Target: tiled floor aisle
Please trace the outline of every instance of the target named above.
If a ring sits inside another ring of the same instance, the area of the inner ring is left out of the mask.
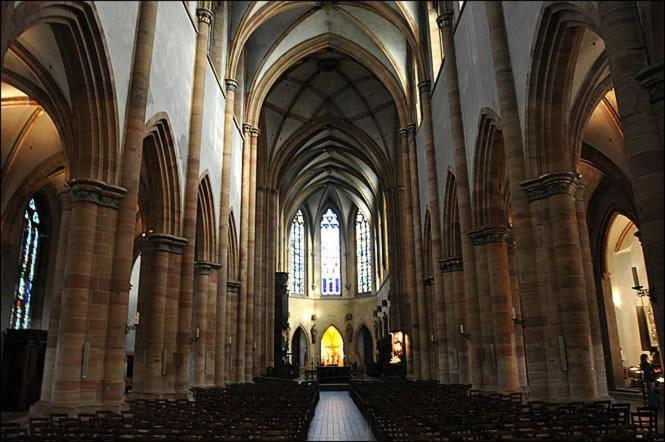
[[[308,440],[312,441],[319,440],[360,441],[373,441],[374,439],[367,423],[357,407],[351,398],[348,392],[334,392],[324,391],[320,393],[320,399],[316,408],[314,417],[310,425],[308,436]]]

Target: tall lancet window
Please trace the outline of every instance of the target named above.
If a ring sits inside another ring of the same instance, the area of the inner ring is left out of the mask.
[[[305,253],[304,230],[304,219],[301,211],[299,209],[291,223],[290,240],[290,292],[293,294],[304,294],[305,280]]]
[[[340,253],[340,227],[337,214],[332,209],[328,208],[324,214],[320,225],[321,231],[321,269],[322,295],[337,295],[341,294],[341,276]]]
[[[15,329],[26,329],[30,327],[31,313],[31,303],[34,292],[35,275],[40,244],[40,220],[36,204],[34,198],[31,198],[27,207],[24,213],[24,226],[22,235],[18,275],[18,281],[15,290],[11,317],[10,328]]]
[[[357,279],[358,293],[369,293],[372,289],[372,269],[371,246],[371,236],[368,222],[362,213],[358,211],[356,219],[356,247],[357,269]]]

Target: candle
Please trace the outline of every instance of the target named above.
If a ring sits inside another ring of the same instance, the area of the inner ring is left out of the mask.
[[[634,283],[634,287],[640,287],[640,284],[636,267],[632,267],[632,271]]]
[[[462,323],[460,323],[460,334],[464,334],[464,328]]]
[[[513,305],[512,310],[512,318],[513,320],[517,318],[516,311],[515,307]]]

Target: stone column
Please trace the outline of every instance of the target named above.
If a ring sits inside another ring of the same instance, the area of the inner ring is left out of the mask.
[[[194,378],[192,383],[197,386],[201,386],[205,384],[205,373],[208,326],[208,292],[210,281],[211,266],[206,262],[196,262],[194,276],[194,301],[193,305],[194,309],[193,339],[194,343],[193,347]]]
[[[92,287],[97,287],[94,264],[97,253],[95,249],[99,228],[108,228],[108,222],[99,219],[99,212],[108,207],[115,209],[125,190],[96,181],[80,179],[68,181],[71,198],[71,210],[69,231],[65,254],[67,258],[64,264],[64,284],[60,306],[60,314],[54,369],[51,401],[53,406],[72,407],[82,407],[93,400],[102,398],[91,397],[82,390],[83,382],[90,372],[90,358],[93,345],[99,345],[100,339],[92,339],[89,333],[89,306],[104,301],[95,299]],[[93,313],[98,313],[96,307]]]
[[[407,186],[411,200],[411,227],[413,231],[413,241],[412,246],[414,254],[416,293],[416,310],[418,326],[417,347],[420,351],[421,368],[420,379],[429,380],[436,376],[430,369],[430,349],[429,345],[427,305],[423,261],[422,231],[420,197],[418,178],[418,168],[416,150],[416,130],[415,125],[409,125],[407,129],[408,133],[408,147],[409,181]]]
[[[598,308],[598,302],[590,243],[587,222],[586,206],[584,196],[588,185],[579,179],[575,196],[575,200],[579,238],[583,264],[586,289],[586,296],[589,315],[589,322],[595,363],[596,382],[599,396],[605,400],[609,399],[607,379],[606,375],[604,354]]]
[[[665,198],[663,170],[663,65],[647,66],[648,59],[635,3],[626,1],[598,2],[598,10],[601,30],[606,30],[602,36],[604,41],[621,120],[631,173],[631,182],[638,214],[640,230],[650,288],[656,302],[654,313],[660,349],[665,348],[665,295],[665,257],[664,220],[665,216],[663,202]]]
[[[449,369],[449,383],[460,383],[459,376],[459,366],[457,354],[457,337],[459,333],[458,327],[459,323],[455,315],[454,283],[454,279],[452,274],[445,265],[447,261],[443,258],[439,258],[438,264],[443,277],[443,306],[437,306],[437,308],[442,309],[445,316],[445,331],[446,337],[445,341],[446,347],[439,351],[444,353]]]
[[[402,129],[398,132],[401,137],[401,150],[399,170],[401,181],[405,186],[398,187],[400,208],[402,213],[401,218],[403,222],[401,229],[403,259],[402,264],[405,280],[404,288],[407,293],[402,297],[407,301],[408,324],[403,331],[409,334],[410,351],[407,357],[407,370],[409,374],[413,374],[417,379],[421,379],[421,368],[419,338],[419,324],[417,316],[417,298],[414,251],[412,247],[414,243],[413,230],[408,221],[414,219],[409,176],[409,164],[408,129]]]
[[[152,55],[158,4],[152,0],[140,3],[134,54],[126,113],[121,169],[121,182],[128,192],[121,201],[118,208],[112,270],[111,291],[108,310],[108,320],[103,364],[104,368],[103,393],[104,400],[108,402],[120,402],[124,395],[125,347],[125,327],[127,319],[127,307],[129,295],[129,285],[133,263],[133,252],[138,195],[148,94],[152,61]]]
[[[247,272],[249,260],[248,252],[249,242],[250,181],[251,159],[251,127],[248,125],[243,125],[243,129],[245,136],[242,161],[241,202],[240,242],[239,247],[240,290],[238,298],[237,344],[238,348],[236,373],[236,377],[235,381],[241,383],[245,382],[246,351],[247,331],[247,315],[248,277]]]
[[[475,235],[475,230],[470,230],[469,235],[474,246],[475,260],[475,267],[477,278],[478,307],[479,321],[479,327],[476,333],[480,335],[479,338],[480,346],[475,350],[479,352],[478,358],[482,361],[482,377],[478,384],[474,383],[474,387],[490,391],[496,390],[496,370],[495,361],[490,357],[491,347],[494,336],[492,324],[492,312],[490,286],[487,259],[487,251],[484,242],[477,242]]]
[[[512,303],[508,255],[506,244],[507,238],[507,231],[505,226],[488,226],[473,232],[473,240],[475,244],[484,245],[487,263],[487,271],[490,297],[489,301],[491,317],[492,339],[489,345],[493,345],[494,350],[489,352],[490,362],[496,373],[496,388],[502,392],[509,392],[516,391],[518,387],[518,374],[515,350],[515,330],[512,318]]]
[[[471,374],[471,358],[469,346],[469,333],[467,327],[466,303],[467,299],[464,292],[465,288],[465,279],[462,259],[457,257],[447,258],[442,261],[443,272],[450,275],[451,285],[452,302],[451,306],[454,311],[454,344],[455,356],[457,360],[459,383],[468,384],[472,383]]]
[[[226,98],[224,117],[224,144],[222,161],[220,214],[218,244],[218,261],[220,265],[217,278],[217,297],[215,345],[215,386],[224,386],[227,363],[225,359],[227,346],[226,342],[227,292],[228,255],[229,243],[230,189],[232,155],[233,147],[233,133],[234,127],[233,114],[235,94],[237,87],[237,81],[230,79],[225,80]]]
[[[475,266],[475,253],[469,237],[468,232],[472,227],[467,159],[464,135],[456,58],[456,54],[452,28],[452,11],[448,10],[436,20],[441,30],[446,60],[444,64],[447,82],[450,120],[454,153],[454,161],[462,251],[462,257],[467,264],[464,273],[467,316],[464,326],[470,336],[472,374],[474,387],[480,387],[482,383],[482,360],[480,356],[481,344],[477,284]]]
[[[559,337],[559,350],[565,357],[561,364],[561,370],[567,372],[568,400],[595,400],[597,395],[593,350],[591,339],[586,291],[574,194],[576,190],[577,176],[569,171],[549,174],[524,182],[523,186],[532,201],[545,200],[547,205],[547,214],[551,236],[551,271],[553,276],[560,313],[560,328],[563,335]]]
[[[189,144],[184,198],[183,237],[188,240],[182,259],[182,276],[179,306],[179,316],[176,383],[176,391],[178,395],[185,396],[189,394],[190,375],[189,371],[190,357],[191,319],[194,270],[196,222],[198,200],[197,195],[198,190],[202,126],[209,29],[213,16],[212,12],[208,9],[198,8],[196,12],[198,24],[195,59],[189,134]]]
[[[62,205],[62,210],[58,237],[57,252],[54,271],[53,292],[49,316],[49,322],[42,385],[41,401],[50,401],[53,384],[53,378],[55,367],[55,358],[56,354],[61,305],[64,283],[64,273],[69,232],[71,216],[71,201],[69,192],[64,191],[59,194]]]
[[[237,382],[237,358],[239,353],[238,338],[237,334],[238,330],[237,324],[238,322],[239,295],[240,287],[239,283],[235,281],[229,281],[227,284],[227,297],[226,320],[227,325],[226,334],[225,351],[227,352],[226,357],[226,373],[225,377],[228,382]]]
[[[204,368],[205,376],[205,385],[210,386],[215,386],[215,377],[216,367],[215,363],[216,355],[216,351],[217,311],[217,285],[218,271],[221,266],[217,263],[209,262],[211,269],[209,279],[207,303],[207,308],[208,322],[207,327],[205,352],[206,356]]]
[[[546,321],[542,304],[545,300],[539,287],[535,250],[537,246],[531,219],[531,213],[527,197],[520,185],[525,178],[524,150],[514,80],[501,3],[490,1],[485,3],[499,100],[505,157],[505,169],[509,184],[513,234],[516,241],[515,250],[518,265],[520,298],[524,323],[525,342],[529,381],[529,399],[538,400],[548,399],[548,371],[544,341]]]
[[[138,311],[140,315],[140,321],[137,331],[134,364],[134,387],[131,395],[136,398],[159,398],[164,393],[163,388],[162,376],[165,372],[166,356],[164,343],[166,318],[166,308],[168,292],[168,280],[170,253],[169,236],[161,234],[151,234],[142,241],[142,255],[141,276],[139,290]]]
[[[266,194],[269,198],[267,235],[269,235],[267,242],[267,256],[269,260],[269,267],[266,273],[266,292],[267,296],[266,305],[266,328],[265,332],[266,340],[265,346],[267,355],[267,366],[275,366],[274,351],[274,330],[275,326],[274,322],[275,304],[275,278],[277,266],[277,236],[276,232],[278,227],[277,223],[278,215],[278,194],[276,190],[272,189],[267,189]]]
[[[181,281],[181,277],[180,272],[182,264],[182,255],[187,241],[183,238],[173,236],[169,236],[169,268],[164,330],[164,351],[165,359],[164,374],[162,377],[162,392],[168,397],[175,397],[176,391],[176,371],[177,347],[179,316],[179,301]]]
[[[265,351],[264,347],[265,333],[264,323],[265,303],[266,298],[264,286],[265,280],[265,231],[266,189],[264,186],[257,187],[256,208],[256,233],[255,238],[256,242],[255,253],[255,305],[254,326],[255,338],[257,350],[254,353],[253,376],[259,376],[265,369]]]
[[[440,219],[438,186],[437,181],[437,164],[434,145],[432,116],[430,95],[431,91],[431,83],[423,80],[418,86],[422,111],[422,124],[421,129],[424,135],[424,143],[427,175],[428,203],[430,211],[431,233],[431,244],[432,262],[436,264],[442,256],[441,223]],[[434,279],[433,290],[436,307],[435,312],[438,341],[437,351],[438,355],[439,373],[437,377],[441,382],[448,382],[449,378],[448,358],[444,357],[446,345],[445,336],[445,317],[443,301],[443,280],[442,275],[437,266],[433,263],[433,275]]]
[[[258,128],[251,128],[249,132],[250,155],[249,170],[249,198],[248,217],[247,266],[243,270],[247,275],[247,303],[245,357],[245,378],[249,383],[253,378],[254,353],[256,344],[256,339],[254,327],[255,313],[254,305],[255,297],[255,277],[256,233],[256,173],[257,143],[260,132]]]

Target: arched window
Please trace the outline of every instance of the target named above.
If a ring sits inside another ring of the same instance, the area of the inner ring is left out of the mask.
[[[290,292],[294,294],[304,294],[305,280],[305,254],[304,231],[304,219],[301,210],[298,210],[291,224],[290,239]]]
[[[362,213],[358,211],[356,219],[356,247],[357,269],[357,285],[358,293],[366,293],[372,291],[372,268],[371,245],[371,236],[368,222]]]
[[[24,225],[21,243],[18,278],[15,290],[13,307],[11,317],[10,328],[15,329],[26,329],[30,327],[31,313],[31,305],[32,297],[34,293],[35,275],[39,253],[40,241],[40,219],[35,199],[31,198],[24,213]]]
[[[341,277],[340,254],[340,226],[337,214],[329,207],[322,217],[320,226],[321,232],[321,269],[322,295],[337,295],[341,294]]]

